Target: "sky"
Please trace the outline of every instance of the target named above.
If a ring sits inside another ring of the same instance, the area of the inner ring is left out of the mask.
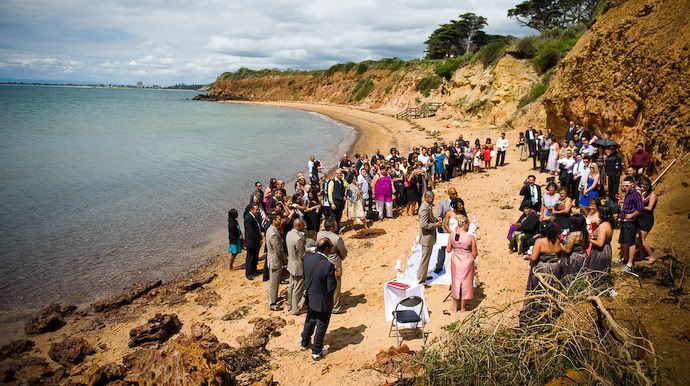
[[[306,1],[284,0],[256,0],[250,1],[218,0],[0,0],[0,78],[62,80],[104,83],[133,84],[140,80],[146,84],[172,85],[178,83],[210,83],[221,73],[244,67],[255,69],[265,68],[320,69],[336,63],[393,57],[404,59],[423,57],[425,47],[423,43],[434,29],[463,13],[473,12],[488,19],[487,33],[521,36],[535,33],[506,16],[507,11],[521,0],[314,0]]]

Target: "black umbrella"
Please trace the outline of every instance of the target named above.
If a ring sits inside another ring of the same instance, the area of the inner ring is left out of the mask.
[[[599,139],[598,139],[592,143],[593,146],[598,147],[606,148],[613,147],[619,147],[620,145],[613,141],[609,139],[603,138]]]

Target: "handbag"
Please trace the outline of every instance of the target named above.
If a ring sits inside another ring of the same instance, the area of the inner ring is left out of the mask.
[[[406,180],[405,180],[403,184],[404,188],[405,186],[406,188],[411,186],[410,182]]]

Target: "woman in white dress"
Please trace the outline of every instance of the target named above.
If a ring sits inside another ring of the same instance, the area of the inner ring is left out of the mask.
[[[365,228],[368,228],[365,212],[364,211],[362,191],[356,181],[354,174],[350,175],[349,187],[347,195],[348,218],[350,221],[350,228],[353,228],[356,222],[361,222]]]
[[[461,199],[457,199],[452,201],[451,202],[451,210],[447,212],[445,217],[443,220],[443,226],[446,233],[452,233],[458,226],[458,221],[456,217],[457,215],[461,215],[467,217],[467,214],[464,207],[464,201]]]

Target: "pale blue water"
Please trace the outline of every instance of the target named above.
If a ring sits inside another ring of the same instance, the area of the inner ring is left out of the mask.
[[[323,160],[326,167],[335,163],[338,147],[354,138],[354,130],[319,115],[288,109],[190,101],[196,92],[128,89],[98,89],[0,86],[0,278],[0,309],[13,309],[39,306],[48,301],[85,302],[116,292],[135,281],[156,278],[167,279],[201,264],[227,248],[227,212],[232,206],[242,212],[257,179],[266,185],[270,176],[292,179],[296,173],[305,170],[308,154],[314,154]]]

